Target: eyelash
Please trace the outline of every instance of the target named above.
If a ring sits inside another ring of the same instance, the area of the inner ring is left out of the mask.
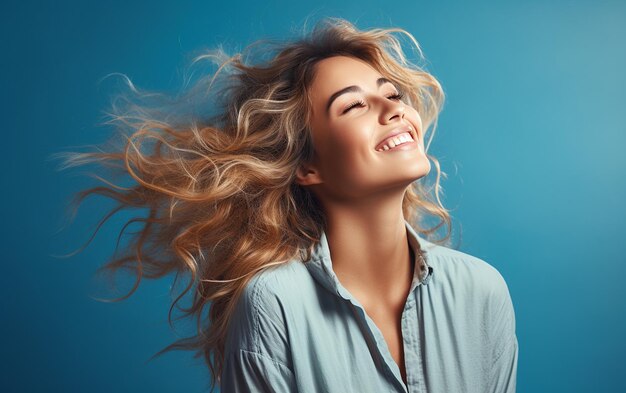
[[[359,105],[365,105],[364,101],[359,100],[350,104],[342,113],[344,114],[346,113],[355,107]],[[404,97],[404,93],[398,92],[400,93],[397,93],[387,97],[389,99],[396,99],[400,100]]]

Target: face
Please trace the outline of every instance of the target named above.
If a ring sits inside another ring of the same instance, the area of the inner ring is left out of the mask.
[[[430,164],[424,152],[421,118],[415,109],[403,102],[396,87],[366,62],[352,57],[334,56],[316,63],[316,73],[310,88],[312,103],[310,124],[315,152],[315,159],[306,169],[299,173],[298,180],[300,184],[312,186],[314,191],[330,198],[349,199],[365,196],[392,189],[403,190],[414,181],[428,174],[430,170]]]

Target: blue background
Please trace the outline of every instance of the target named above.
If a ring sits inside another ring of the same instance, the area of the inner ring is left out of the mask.
[[[431,71],[443,84],[447,97],[432,151],[449,177],[444,183],[444,204],[453,211],[457,239],[462,225],[461,250],[481,258],[498,268],[508,282],[516,311],[519,345],[518,392],[626,392],[624,357],[626,349],[625,225],[626,221],[626,75],[626,3],[614,1],[502,2],[347,1],[338,6],[335,2],[247,1],[230,2],[82,2],[76,1],[3,3],[1,62],[3,135],[6,141],[3,161],[2,292],[2,392],[203,392],[210,381],[207,368],[187,352],[172,352],[147,363],[149,357],[185,331],[184,325],[174,333],[166,323],[171,280],[146,281],[130,299],[120,303],[99,303],[88,296],[93,293],[92,273],[112,255],[116,236],[127,216],[119,215],[106,224],[87,250],[70,259],[57,259],[51,255],[68,253],[83,244],[108,205],[101,199],[87,200],[70,226],[57,234],[64,221],[64,207],[72,193],[95,183],[76,171],[59,173],[48,157],[55,152],[105,141],[110,130],[97,126],[114,90],[111,83],[98,81],[108,73],[123,72],[141,88],[171,91],[181,85],[180,69],[187,64],[189,52],[223,43],[232,52],[259,38],[288,36],[308,19],[309,24],[324,16],[345,17],[361,28],[399,26],[411,32],[421,44]]]

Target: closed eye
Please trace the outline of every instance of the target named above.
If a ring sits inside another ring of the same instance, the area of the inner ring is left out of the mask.
[[[355,107],[359,106],[363,106],[366,104],[362,101],[356,101],[352,103],[341,113],[344,114],[346,113]]]
[[[348,105],[348,107],[341,113],[344,114],[348,112],[352,109],[356,107],[361,107],[365,105],[365,103],[361,100],[357,100]],[[400,92],[386,97],[387,98],[393,100],[400,100],[404,97],[403,93]]]
[[[386,97],[389,99],[398,100],[402,100],[400,99],[404,98],[404,94],[400,92],[393,95]]]

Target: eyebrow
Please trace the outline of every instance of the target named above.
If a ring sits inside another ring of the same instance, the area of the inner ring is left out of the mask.
[[[329,99],[326,108],[327,115],[332,104],[336,98],[343,94],[351,92],[362,92],[363,90],[358,86],[353,85],[342,89],[332,94]],[[378,88],[382,85],[386,83],[394,83],[386,78],[382,77],[377,79],[376,83]]]

